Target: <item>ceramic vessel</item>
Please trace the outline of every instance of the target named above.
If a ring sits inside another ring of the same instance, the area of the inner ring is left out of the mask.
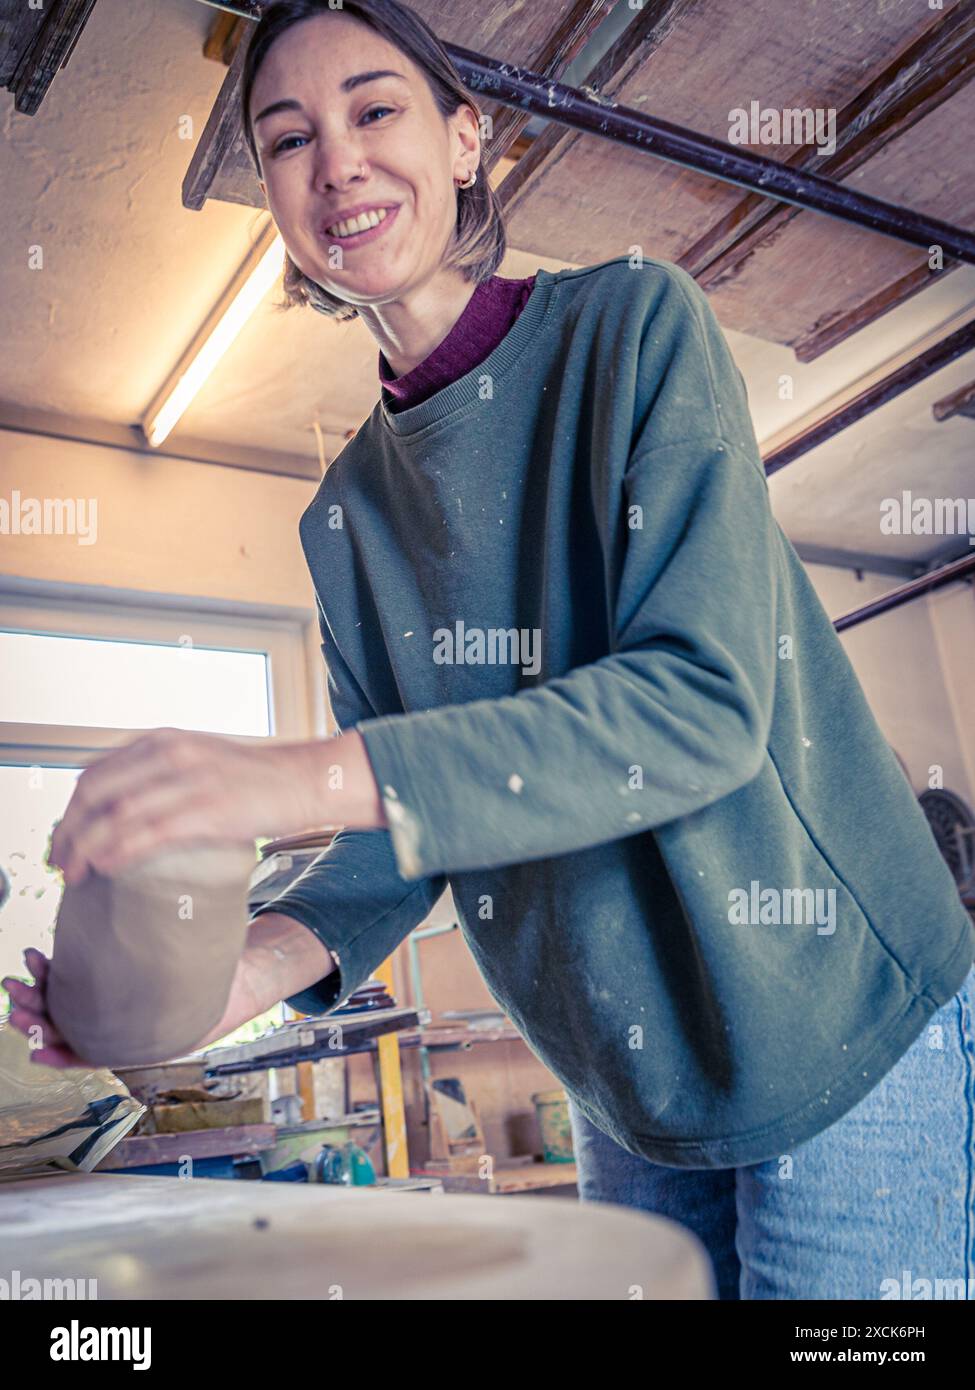
[[[165,851],[110,877],[91,872],[82,884],[65,888],[58,916],[47,994],[49,1016],[74,1051],[88,1063],[112,1067],[165,1061],[194,1049],[222,1017],[247,933],[247,886],[256,861],[253,846],[206,847]]]

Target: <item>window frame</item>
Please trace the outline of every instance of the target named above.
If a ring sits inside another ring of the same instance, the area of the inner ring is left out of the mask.
[[[121,600],[0,594],[0,630],[51,636],[78,637],[179,646],[179,636],[190,633],[196,646],[232,651],[263,652],[268,656],[268,689],[271,733],[267,736],[232,735],[243,742],[259,744],[275,739],[293,740],[315,737],[322,720],[309,676],[308,656],[317,628],[314,613],[306,617],[291,610],[277,618],[236,606],[231,610],[169,601],[157,605]],[[20,766],[55,764],[65,767],[83,767],[108,750],[132,741],[148,730],[112,727],[22,723],[0,720],[0,764]]]

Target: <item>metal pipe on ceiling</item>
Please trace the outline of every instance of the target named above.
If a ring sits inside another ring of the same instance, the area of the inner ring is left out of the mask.
[[[634,147],[648,154],[792,205],[817,211],[923,248],[940,247],[944,255],[975,265],[975,233],[858,192],[821,175],[802,170],[627,107],[607,104],[538,74],[450,45],[444,45],[471,91],[581,130]]]
[[[763,464],[767,477],[773,474],[952,362],[969,351],[975,350],[975,318],[899,368],[764,457]]]
[[[604,101],[530,70],[488,57],[456,45],[443,43],[468,89],[491,100],[618,143],[770,198],[845,221],[928,250],[938,246],[944,256],[975,265],[975,233],[854,190],[821,175],[790,166],[636,110]],[[209,6],[253,20],[260,17],[262,6],[253,0],[199,0]]]
[[[850,611],[834,620],[833,624],[836,631],[841,632],[867,620],[898,607],[925,593],[964,578],[975,570],[975,553],[972,553],[906,583],[882,595],[872,602]]]

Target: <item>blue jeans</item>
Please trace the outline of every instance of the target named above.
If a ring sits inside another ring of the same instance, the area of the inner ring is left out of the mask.
[[[570,1106],[581,1200],[614,1202],[669,1217],[695,1233],[709,1252],[719,1299],[975,1299],[975,967],[958,994],[932,1016],[914,1043],[877,1085],[851,1110],[789,1155],[738,1168],[691,1170],[660,1165],[628,1153]]]

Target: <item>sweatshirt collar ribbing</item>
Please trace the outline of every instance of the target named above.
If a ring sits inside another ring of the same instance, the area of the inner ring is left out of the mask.
[[[445,422],[472,402],[479,400],[481,378],[487,374],[496,381],[516,363],[541,325],[557,287],[558,274],[539,268],[536,272],[535,284],[524,307],[507,334],[485,359],[465,374],[415,406],[391,414],[381,399],[376,408],[380,424],[398,437],[410,437],[429,426]]]

